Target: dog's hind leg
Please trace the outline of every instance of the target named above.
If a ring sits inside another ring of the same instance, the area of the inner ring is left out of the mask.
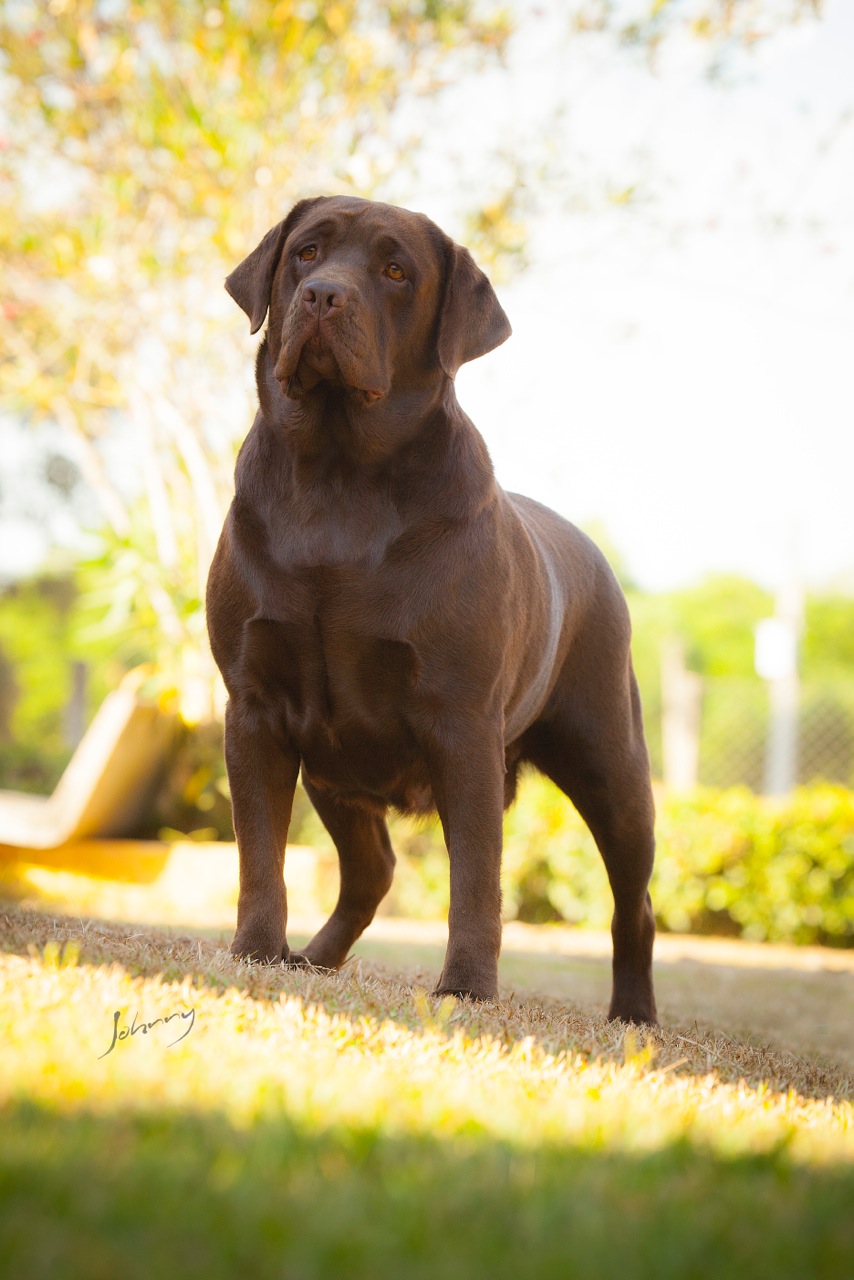
[[[527,757],[570,798],[589,827],[605,864],[616,905],[612,922],[613,952],[613,987],[609,1018],[655,1025],[657,1018],[652,976],[652,955],[655,926],[648,886],[654,858],[654,805],[637,685],[629,663],[618,678],[612,682],[573,680],[573,690],[557,691],[550,704],[548,718],[530,730]]]
[[[317,812],[334,842],[339,856],[340,888],[337,904],[329,919],[301,953],[289,956],[292,964],[310,964],[321,968],[336,969],[344,962],[353,944],[373,919],[378,905],[391,886],[395,858],[383,816],[338,801],[314,787],[303,777],[306,790]]]

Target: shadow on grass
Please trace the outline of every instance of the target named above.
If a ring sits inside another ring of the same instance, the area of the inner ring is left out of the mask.
[[[774,1276],[776,1280],[838,1279],[849,1272],[854,1246],[854,1170],[793,1164],[782,1146],[767,1154],[725,1158],[680,1140],[648,1154],[549,1145],[526,1151],[473,1131],[451,1137],[394,1134],[376,1127],[311,1130],[278,1113],[236,1129],[223,1115],[159,1109],[120,1113],[64,1112],[27,1102],[0,1110],[0,1234],[4,1275],[68,1280],[192,1280],[337,1277],[404,1280],[478,1280],[483,1277],[627,1280]]]

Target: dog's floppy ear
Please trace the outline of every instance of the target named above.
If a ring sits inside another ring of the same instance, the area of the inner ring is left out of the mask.
[[[251,319],[251,334],[255,334],[264,322],[270,302],[273,279],[286,238],[307,209],[319,201],[322,197],[299,201],[284,220],[271,229],[252,252],[230,273],[225,282],[225,289]]]
[[[468,250],[448,240],[449,253],[447,263],[444,296],[440,312],[437,345],[440,365],[452,379],[461,365],[487,353],[505,341],[511,335],[511,326],[486,275],[478,268]]]

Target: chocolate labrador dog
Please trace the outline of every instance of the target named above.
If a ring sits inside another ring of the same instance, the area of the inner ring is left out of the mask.
[[[656,1019],[651,969],[654,922],[647,888],[653,862],[653,804],[639,698],[629,653],[630,624],[622,593],[603,556],[585,535],[543,505],[499,488],[482,438],[457,402],[453,380],[459,367],[503,343],[511,328],[489,282],[468,254],[423,215],[352,197],[302,200],[228,277],[225,287],[258,330],[270,313],[256,362],[259,411],[237,461],[235,495],[212,566],[206,595],[210,641],[229,694],[224,742],[241,867],[234,955],[336,969],[371,920],[392,879],[394,857],[384,819],[389,806],[409,814],[438,810],[450,857],[449,943],[437,992],[484,999],[496,996],[500,941],[502,818],[524,761],[538,767],[570,797],[597,839],[615,897],[612,1017],[652,1024]],[[288,950],[283,863],[293,797],[300,767],[305,788],[336,845],[340,861],[340,892],[335,911],[300,955]]]

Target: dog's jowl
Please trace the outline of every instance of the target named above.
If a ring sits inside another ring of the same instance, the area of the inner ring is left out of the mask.
[[[356,198],[324,197],[300,202],[229,276],[225,286],[257,330],[270,317],[257,360],[258,414],[238,458],[234,498],[211,569],[206,600],[211,645],[227,686],[226,755],[240,859],[240,889],[234,955],[334,968],[340,966],[391,884],[394,858],[385,823],[386,810],[439,811],[450,857],[449,943],[437,991],[488,999],[497,992],[502,822],[522,762],[533,763],[568,795],[589,825],[604,859],[615,901],[612,1016],[643,1023],[656,1021],[651,969],[654,923],[647,887],[653,863],[653,805],[639,699],[629,653],[630,625],[622,593],[604,558],[586,536],[549,509],[498,487],[483,439],[457,403],[454,380],[458,367],[503,343],[511,328],[486,277],[468,254],[423,215]],[[339,850],[341,884],[335,912],[300,955],[288,950],[283,862],[294,789],[301,768],[305,788]]]

